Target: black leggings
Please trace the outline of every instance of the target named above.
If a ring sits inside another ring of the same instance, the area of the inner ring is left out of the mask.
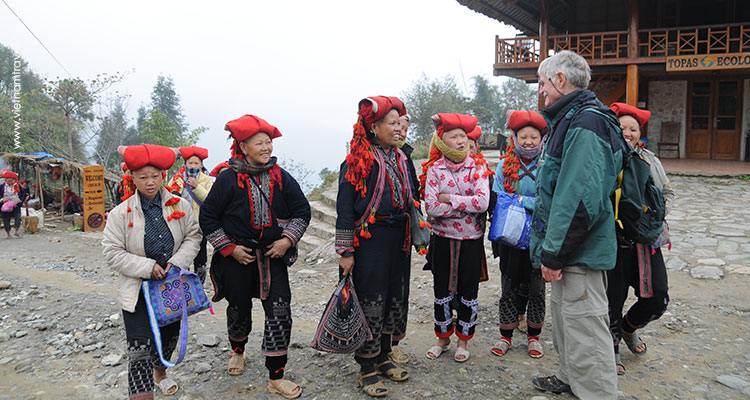
[[[133,314],[123,309],[123,320],[126,332],[126,336],[128,359],[128,392],[130,398],[143,398],[145,394],[152,393],[154,387],[153,368],[163,366],[160,360],[155,345],[143,294],[141,291]],[[177,345],[180,329],[180,320],[169,325],[160,328],[162,345],[165,359],[169,359]]]
[[[267,299],[261,301],[265,316],[264,331],[261,352],[266,358],[266,366],[269,372],[269,379],[279,379],[283,377],[291,335],[292,319],[290,306],[291,296],[287,268],[280,259],[270,259],[270,275],[271,279],[269,295]],[[233,350],[238,353],[244,353],[249,334],[252,328],[252,305],[253,299],[258,297],[259,274],[256,261],[249,265],[241,265],[232,257],[221,257],[220,264],[224,291],[229,304],[226,310],[228,337]]]
[[[17,231],[20,227],[21,223],[21,206],[16,206],[14,210],[10,212],[1,212],[4,228],[8,234],[11,230],[11,220],[15,221],[14,222],[14,227]]]
[[[649,298],[641,297],[639,286],[639,271],[636,247],[618,247],[617,262],[613,270],[608,271],[608,283],[607,294],[609,302],[610,331],[612,335],[614,345],[617,347],[622,337],[622,331],[630,333],[645,326],[650,322],[660,318],[665,311],[669,302],[667,272],[660,247],[656,248],[651,256],[651,277],[653,292],[653,296]],[[634,292],[638,299],[630,308],[623,317],[623,309],[630,287],[634,288]]]

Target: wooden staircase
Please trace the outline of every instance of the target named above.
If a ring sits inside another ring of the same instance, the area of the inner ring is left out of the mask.
[[[627,81],[626,76],[622,74],[606,74],[598,77],[589,87],[605,105],[609,106],[614,102],[623,101],[626,93]]]

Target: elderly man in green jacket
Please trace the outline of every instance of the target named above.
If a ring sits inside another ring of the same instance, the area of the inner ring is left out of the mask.
[[[538,389],[556,392],[571,392],[581,399],[617,399],[617,378],[609,331],[606,271],[615,267],[617,247],[613,206],[610,197],[616,187],[616,177],[622,167],[622,155],[617,128],[608,123],[605,117],[590,109],[611,113],[588,88],[591,74],[586,60],[571,51],[562,51],[541,62],[538,71],[539,91],[545,100],[545,107],[541,112],[548,121],[550,135],[542,158],[543,163],[537,176],[536,201],[532,227],[531,252],[533,265],[542,270],[542,275],[552,286],[550,309],[554,328],[554,343],[559,359],[559,370],[555,375],[535,378],[533,382]]]

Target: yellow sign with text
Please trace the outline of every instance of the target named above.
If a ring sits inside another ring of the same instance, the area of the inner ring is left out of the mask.
[[[83,187],[84,228],[84,231],[100,231],[104,229],[105,198],[104,167],[95,165],[84,168],[83,173],[84,182]]]
[[[666,71],[692,71],[707,70],[730,69],[750,69],[750,53],[729,53],[725,54],[692,55],[684,56],[677,56],[667,57],[666,62]]]

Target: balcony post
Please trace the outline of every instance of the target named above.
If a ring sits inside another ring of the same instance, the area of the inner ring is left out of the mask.
[[[626,98],[626,103],[633,106],[637,106],[638,100],[639,74],[639,69],[637,64],[629,64],[627,67],[627,71]]]
[[[540,46],[539,55],[539,62],[547,58],[549,51],[549,17],[548,0],[540,0],[540,12],[539,35]],[[544,106],[544,99],[539,93],[538,98],[538,108],[541,110]]]
[[[639,39],[638,35],[639,21],[638,0],[629,0],[628,3],[629,7],[628,28],[628,58],[632,59],[638,57],[639,48],[638,43]]]

